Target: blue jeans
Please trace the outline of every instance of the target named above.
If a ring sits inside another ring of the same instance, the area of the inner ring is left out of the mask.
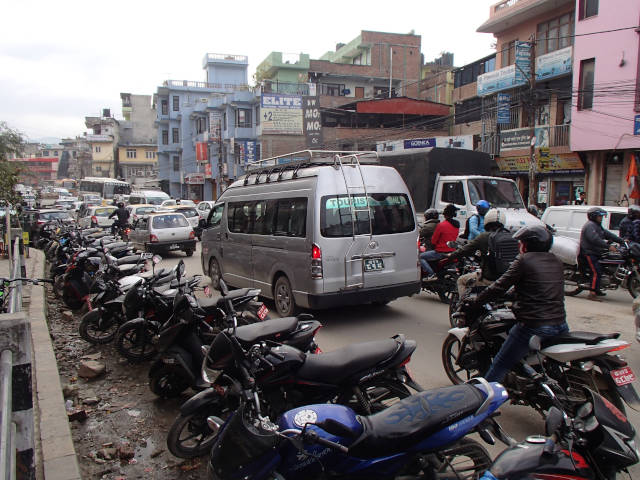
[[[420,263],[424,272],[425,272],[429,275],[433,275],[434,271],[429,264],[428,261],[435,261],[444,258],[444,254],[434,251],[436,250],[430,250],[432,251],[427,251],[420,254],[419,259],[420,257]]]
[[[551,337],[567,332],[569,329],[566,322],[559,325],[547,325],[536,327],[529,327],[522,324],[518,323],[512,327],[507,338],[495,358],[491,366],[485,375],[487,381],[501,382],[509,371],[529,353],[529,342],[532,336],[536,335],[543,339]]]

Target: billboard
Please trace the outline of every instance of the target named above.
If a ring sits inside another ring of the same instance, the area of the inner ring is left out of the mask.
[[[262,133],[267,134],[298,135],[303,135],[303,107],[302,96],[298,95],[270,94],[263,93],[261,99],[261,109],[260,113],[261,117]]]
[[[208,162],[208,144],[205,142],[197,142],[196,145],[196,160],[199,162]]]
[[[526,149],[530,148],[532,133],[536,138],[535,148],[549,147],[549,127],[545,126],[538,126],[532,131],[530,127],[516,129],[504,130],[500,133],[500,152],[506,151]]]
[[[322,128],[320,107],[318,98],[313,96],[304,96],[303,101],[304,133],[306,138],[306,146],[311,149],[320,149],[323,143]]]
[[[499,93],[497,96],[497,124],[509,124],[511,120],[510,119],[511,95],[506,93]]]
[[[221,136],[221,130],[222,112],[214,111],[209,113],[209,142],[220,142]]]
[[[563,49],[557,50],[544,55],[538,56],[536,59],[536,80],[542,80],[568,74],[572,72],[572,47],[570,46]]]
[[[256,141],[249,140],[247,141],[242,141],[236,142],[239,144],[240,152],[240,159],[243,164],[254,162],[257,160],[256,155]]]

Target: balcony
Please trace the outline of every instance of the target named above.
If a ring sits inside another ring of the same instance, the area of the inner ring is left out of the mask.
[[[564,124],[550,127],[549,142],[549,147],[568,147],[570,138],[570,124]]]
[[[207,65],[211,63],[237,64],[244,65],[248,65],[248,57],[244,55],[222,54],[216,53],[207,53],[203,59],[203,68],[206,68]]]
[[[185,80],[167,80],[163,82],[163,86],[178,89],[200,89],[215,90],[219,92],[225,92],[223,93],[238,91],[253,91],[251,86],[244,84],[231,84],[213,83]]]
[[[490,7],[490,18],[477,29],[477,32],[486,33],[497,33],[513,27],[534,18],[565,6],[574,4],[576,0],[503,0]]]
[[[262,88],[262,93],[276,93],[298,95],[309,95],[309,85],[305,83],[295,83],[283,82],[264,80]]]

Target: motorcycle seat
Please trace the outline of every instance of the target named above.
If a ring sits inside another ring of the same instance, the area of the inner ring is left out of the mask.
[[[613,339],[617,339],[620,335],[620,333],[601,334],[602,333],[575,331],[571,331],[554,337],[548,338],[542,341],[542,348],[560,344],[570,344],[583,343],[589,345],[594,345],[604,340]]]
[[[239,342],[244,345],[251,345],[268,339],[276,341],[281,337],[286,336],[297,329],[299,319],[296,317],[284,317],[282,318],[272,319],[248,325],[241,326],[236,329],[236,336]]]
[[[397,402],[388,408],[376,414],[357,417],[365,430],[349,448],[349,455],[360,458],[373,458],[405,452],[435,433],[471,415],[481,406],[485,399],[483,394],[474,386],[467,384],[458,385],[428,390],[412,395]]]
[[[338,384],[347,379],[355,373],[372,368],[393,356],[398,350],[401,345],[393,338],[383,340],[353,344],[343,348],[318,355],[307,356],[305,362],[296,374],[302,379],[306,379],[318,382],[325,382],[331,384]]]
[[[129,275],[139,271],[141,267],[140,265],[132,264],[123,264],[125,265],[120,265],[116,267],[119,273],[127,275]]]
[[[140,262],[140,256],[138,255],[127,255],[116,260],[117,265],[130,264],[135,264],[139,262]]]
[[[241,289],[237,289],[231,291],[226,295],[217,299],[217,304],[220,308],[224,308],[225,304],[225,300],[229,300],[233,301],[235,299],[240,298],[246,296],[251,289],[249,288],[243,288]]]

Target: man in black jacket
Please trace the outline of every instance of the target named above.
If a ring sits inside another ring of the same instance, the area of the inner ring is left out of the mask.
[[[600,258],[608,249],[615,252],[615,247],[608,245],[607,240],[621,244],[625,242],[621,238],[603,228],[601,224],[603,219],[608,214],[605,210],[599,207],[592,207],[587,212],[587,216],[588,220],[582,228],[580,239],[580,258],[588,267],[591,271],[592,278],[591,291],[588,298],[591,300],[600,301],[598,297],[607,295],[600,288],[601,271]]]
[[[112,217],[117,216],[117,220],[113,223],[112,228],[112,233],[115,233],[116,226],[123,228],[127,225],[129,217],[129,211],[125,209],[124,203],[121,202],[117,204],[118,208],[109,215],[109,219],[114,218]]]
[[[421,228],[419,233],[420,243],[428,250],[434,249],[431,243],[431,238],[436,228],[440,221],[439,216],[437,209],[431,208],[424,211],[424,216],[425,222]]]
[[[489,300],[502,296],[510,287],[514,285],[516,301],[513,307],[517,322],[513,327],[485,376],[486,380],[500,382],[511,369],[529,353],[529,342],[532,336],[537,335],[543,339],[564,333],[569,330],[564,306],[564,283],[563,264],[553,253],[549,252],[552,242],[552,236],[546,228],[540,225],[523,227],[513,237],[519,241],[521,253],[502,276],[478,295],[475,301],[465,307],[472,311]]]

